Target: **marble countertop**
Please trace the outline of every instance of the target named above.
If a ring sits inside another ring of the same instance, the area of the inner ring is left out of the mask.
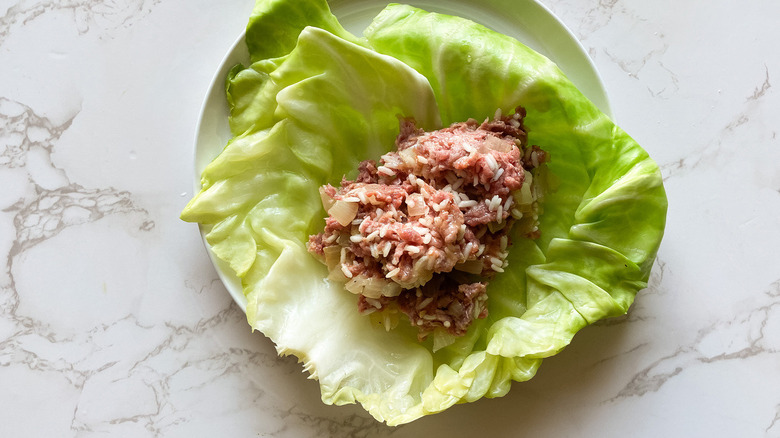
[[[305,377],[294,358],[278,358],[271,342],[250,328],[216,275],[194,226],[177,218],[192,193],[193,136],[200,106],[218,63],[242,29],[253,6],[252,0],[85,0],[81,1],[7,0],[0,4],[0,249],[6,260],[0,280],[0,435],[12,437],[93,436],[401,437],[416,436],[535,436],[539,437],[780,436],[780,143],[777,138],[780,98],[774,84],[780,71],[778,50],[780,5],[777,1],[611,0],[544,0],[579,38],[602,74],[616,120],[661,164],[669,200],[668,226],[648,288],[640,293],[629,315],[583,329],[566,350],[545,362],[535,379],[515,386],[506,397],[463,405],[399,428],[385,427],[356,406],[325,406],[320,402],[318,385]]]

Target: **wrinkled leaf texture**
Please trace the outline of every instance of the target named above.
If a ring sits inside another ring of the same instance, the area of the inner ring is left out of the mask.
[[[505,395],[513,382],[532,378],[543,359],[559,352],[582,327],[601,319],[625,313],[639,290],[645,287],[664,230],[667,201],[657,165],[639,145],[580,93],[554,63],[517,41],[465,19],[394,4],[382,11],[359,39],[342,28],[323,0],[258,0],[245,34],[252,65],[233,68],[226,83],[233,138],[202,174],[202,189],[183,210],[182,219],[203,224],[210,249],[242,279],[249,324],[273,340],[280,354],[295,354],[320,384],[325,404],[361,403],[375,418],[394,426],[446,409],[454,404]],[[355,175],[357,164],[392,149],[398,130],[398,115],[412,116],[427,130],[472,118],[484,119],[500,108],[507,114],[519,104],[526,108],[530,143],[541,145],[553,157],[548,166],[557,184],[545,201],[541,223],[542,237],[535,242],[516,235],[509,256],[510,269],[495,278],[488,287],[489,317],[474,323],[467,335],[433,354],[431,342],[418,343],[415,330],[403,323],[390,333],[357,312],[356,297],[326,280],[326,268],[307,253],[304,242],[322,226],[324,216],[317,187]]]

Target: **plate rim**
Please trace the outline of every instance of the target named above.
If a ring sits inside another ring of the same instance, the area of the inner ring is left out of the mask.
[[[195,131],[193,165],[194,175],[194,194],[199,193],[201,189],[202,157],[198,154],[202,149],[201,144],[208,112],[213,109],[212,99],[218,94],[222,96],[219,105],[223,112],[229,113],[229,107],[225,95],[225,76],[237,64],[237,60],[249,61],[248,49],[244,43],[246,30],[243,30],[226,51],[210,81],[199,111]],[[583,74],[592,76],[588,79],[594,82],[595,88],[587,92],[598,94],[599,102],[596,106],[610,118],[614,118],[608,94],[602,77],[599,73],[594,62],[581,42],[564,22],[545,5],[538,0],[526,0],[527,3],[540,9],[544,15],[553,20],[566,38],[566,43],[573,44],[577,52],[582,55],[582,59],[589,70]],[[205,237],[212,227],[208,225],[198,224],[202,242],[217,274],[222,283],[236,304],[246,314],[247,299],[243,292],[243,288],[240,279],[229,266],[215,255]],[[343,0],[339,3],[361,2],[361,0]],[[549,53],[541,53],[555,62]],[[434,0],[435,4],[446,0]],[[582,91],[590,99],[594,98]],[[333,14],[340,18],[335,10]],[[221,145],[223,149],[227,140]],[[209,157],[209,162],[215,157]]]

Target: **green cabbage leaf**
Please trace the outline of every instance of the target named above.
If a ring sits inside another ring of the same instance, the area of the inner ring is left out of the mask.
[[[431,13],[405,5],[388,5],[359,39],[342,29],[323,0],[258,0],[246,32],[252,65],[233,68],[226,83],[233,139],[202,173],[201,190],[183,210],[182,219],[203,224],[210,249],[242,278],[249,324],[273,340],[280,354],[294,354],[320,383],[323,402],[333,404],[361,403],[376,419],[397,426],[457,404],[506,395],[512,382],[532,379],[543,358],[552,356],[570,343],[577,330],[601,319],[626,313],[637,292],[645,287],[663,234],[667,201],[658,167],[645,151],[575,88],[554,63],[519,42],[463,18]],[[340,285],[326,281],[327,269],[306,252],[305,243],[325,222],[317,187],[326,183],[337,184],[343,176],[353,177],[359,161],[376,158],[393,147],[400,115],[414,117],[420,126],[430,130],[470,118],[485,119],[499,108],[508,113],[519,104],[526,108],[529,140],[550,153],[549,169],[556,184],[545,200],[540,239],[533,241],[514,235],[507,272],[495,277],[488,287],[489,317],[475,322],[465,336],[435,353],[431,341],[418,342],[415,329],[404,324],[389,332],[357,311],[356,298]]]

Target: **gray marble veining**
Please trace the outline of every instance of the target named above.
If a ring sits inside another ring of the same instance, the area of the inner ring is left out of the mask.
[[[196,113],[217,63],[242,28],[253,3],[170,0],[23,1],[0,6],[0,235],[0,253],[6,258],[0,278],[0,428],[5,436],[200,436],[371,437],[499,435],[578,436],[778,436],[780,429],[780,155],[775,121],[780,115],[775,82],[780,60],[771,49],[780,33],[772,24],[780,8],[769,0],[741,4],[720,0],[706,8],[694,1],[648,3],[637,0],[544,1],[575,32],[602,72],[619,122],[660,162],[670,199],[668,230],[649,284],[627,316],[606,321],[584,330],[560,356],[548,360],[533,381],[515,385],[507,397],[465,405],[396,429],[382,426],[358,408],[321,405],[316,383],[306,380],[294,358],[278,358],[272,342],[249,330],[242,312],[231,300],[207,258],[195,228],[177,219],[192,187],[192,142]],[[104,75],[91,74],[77,60],[87,51],[91,60],[113,59],[118,51],[128,52],[124,64],[106,66]],[[47,62],[31,64],[27,52],[58,53]],[[147,83],[148,97],[127,85],[128,76]],[[160,124],[158,106],[176,109]],[[163,49],[173,55],[160,59],[146,55]],[[737,22],[745,31],[721,33]],[[59,85],[50,83],[52,77],[68,78]]]

